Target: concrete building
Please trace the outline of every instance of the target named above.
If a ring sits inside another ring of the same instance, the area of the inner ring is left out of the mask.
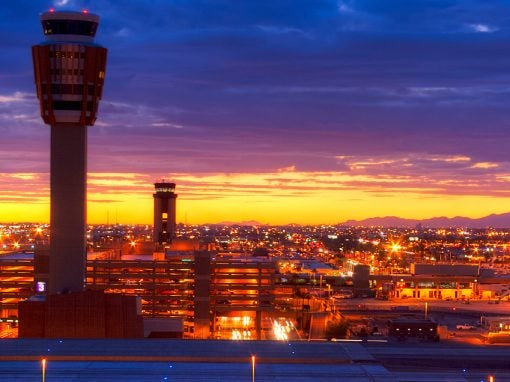
[[[479,266],[462,264],[423,264],[418,263],[410,265],[410,273],[402,274],[370,274],[370,281],[371,287],[376,290],[377,297],[403,299],[414,298],[425,300],[449,300],[481,298],[489,298],[488,294],[482,292],[480,285],[498,287],[508,284],[508,280],[495,278],[490,272],[480,272]]]
[[[107,294],[100,291],[84,291],[79,293],[57,294],[52,294],[43,299],[30,299],[19,303],[20,324],[18,337],[23,338],[139,338],[143,336],[143,321],[138,300],[132,297],[118,294]]]
[[[275,310],[275,283],[276,263],[273,259],[252,257],[237,258],[223,257],[219,254],[211,263],[210,280],[210,308],[212,312],[212,338],[232,338],[237,336],[241,339],[263,339],[262,331],[270,331],[270,326],[264,326],[272,316]]]
[[[167,255],[165,259],[154,260],[147,257],[139,256],[130,260],[97,260],[89,261],[87,267],[87,287],[91,289],[104,290],[109,293],[137,296],[141,297],[141,308],[147,324],[149,318],[164,318],[181,322],[181,332],[176,331],[167,336],[194,338],[230,338],[237,329],[251,333],[243,339],[261,339],[264,318],[269,318],[274,311],[276,262],[272,260],[248,257],[242,258],[227,258],[210,251],[203,249]]]

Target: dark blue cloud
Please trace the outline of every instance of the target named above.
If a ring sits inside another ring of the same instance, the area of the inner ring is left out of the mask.
[[[88,9],[101,15],[102,22],[96,39],[110,49],[104,98],[100,107],[99,126],[90,130],[91,168],[106,170],[113,165],[118,172],[137,155],[141,159],[133,165],[140,172],[184,171],[250,171],[274,169],[293,165],[302,169],[343,169],[335,157],[341,155],[382,155],[420,153],[464,155],[485,161],[507,161],[510,114],[508,110],[510,53],[508,46],[510,5],[499,1],[440,1],[296,0],[244,1],[228,0],[85,1],[71,0],[63,7],[56,6],[59,1],[20,1],[0,4],[2,47],[0,62],[0,96],[34,93],[30,46],[43,39],[37,15],[50,7]],[[1,150],[9,150],[8,140],[30,139],[26,132],[33,130],[36,99],[27,98],[13,106],[5,101],[0,122]],[[15,130],[8,121],[18,115]]]

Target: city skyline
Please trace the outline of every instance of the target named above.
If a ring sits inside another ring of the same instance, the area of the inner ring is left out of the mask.
[[[480,1],[396,2],[382,6],[375,1],[278,1],[250,3],[226,1],[157,2],[106,1],[99,2],[64,0],[36,2],[24,1],[0,5],[4,54],[0,60],[0,213],[3,221],[49,221],[49,131],[39,119],[29,46],[39,43],[38,14],[49,9],[87,9],[102,16],[97,39],[111,48],[104,93],[97,125],[89,130],[88,223],[112,222],[151,223],[153,183],[162,178],[176,182],[179,195],[177,221],[195,223],[253,220],[273,224],[298,223],[329,223],[387,215],[415,218],[461,215],[475,217],[508,212],[510,169],[508,158],[508,60],[505,42],[509,35],[508,6]]]

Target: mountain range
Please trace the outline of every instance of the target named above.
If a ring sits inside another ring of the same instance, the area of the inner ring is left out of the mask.
[[[339,224],[341,225],[352,226],[373,226],[396,227],[414,227],[420,224],[424,227],[434,228],[447,227],[485,228],[489,227],[498,228],[510,228],[510,211],[509,213],[497,214],[493,214],[483,217],[475,219],[459,216],[451,218],[445,217],[436,217],[422,220],[416,219],[410,219],[400,218],[395,216],[377,217],[360,220],[349,220]]]

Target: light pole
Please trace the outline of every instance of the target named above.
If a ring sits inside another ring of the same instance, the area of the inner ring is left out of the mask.
[[[426,319],[427,319],[428,311],[428,302],[425,302],[424,317]]]
[[[41,361],[42,373],[42,382],[45,382],[46,366],[46,360],[44,357]]]
[[[330,309],[333,314],[335,309],[334,307],[334,303],[331,295],[331,285],[328,283],[326,284],[327,288],[327,301],[330,306]]]
[[[252,382],[256,381],[255,380],[255,355],[252,355],[251,358],[252,374]]]

